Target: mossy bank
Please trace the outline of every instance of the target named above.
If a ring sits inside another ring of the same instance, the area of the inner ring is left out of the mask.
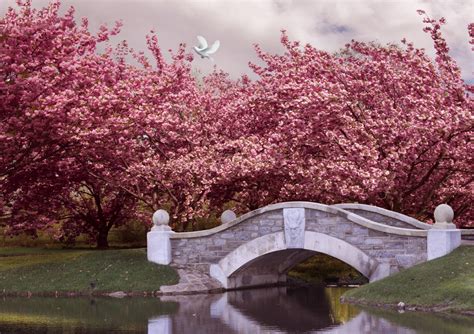
[[[12,296],[25,295],[66,295],[70,296],[79,295],[102,295],[118,291],[128,294],[151,294],[159,290],[162,285],[172,285],[177,283],[179,278],[175,270],[168,266],[157,265],[147,261],[145,249],[90,250],[86,249],[69,249],[0,248],[0,295]]]
[[[343,301],[351,303],[388,307],[396,307],[400,302],[404,303],[406,309],[440,312],[450,312],[474,315],[474,246],[462,246],[446,256],[413,267],[381,280],[347,292],[342,298]]]

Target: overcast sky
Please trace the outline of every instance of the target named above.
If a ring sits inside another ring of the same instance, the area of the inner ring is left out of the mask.
[[[352,39],[363,41],[375,40],[381,43],[398,42],[404,37],[433,54],[433,48],[429,35],[423,32],[422,18],[416,13],[416,9],[422,9],[435,18],[444,17],[448,20],[443,30],[453,56],[461,67],[464,78],[471,82],[474,81],[474,54],[468,42],[467,25],[474,20],[474,0],[399,0],[395,1],[377,0],[184,0],[66,0],[62,2],[64,10],[72,5],[76,8],[77,17],[88,17],[92,29],[105,22],[111,25],[117,20],[122,20],[124,24],[119,40],[126,39],[135,50],[145,50],[145,35],[152,29],[157,31],[162,49],[176,49],[180,42],[186,43],[189,50],[197,44],[196,35],[201,34],[211,43],[218,38],[221,42],[221,47],[214,56],[215,63],[196,56],[192,66],[204,73],[209,72],[214,65],[230,74],[235,78],[245,73],[249,75],[248,61],[256,61],[253,43],[259,43],[264,50],[281,54],[282,49],[279,43],[280,29],[286,29],[291,39],[300,41],[328,51],[336,51]],[[15,1],[7,0],[0,0],[0,12],[2,16],[8,6],[15,6]],[[34,7],[44,6],[48,1],[33,0]]]

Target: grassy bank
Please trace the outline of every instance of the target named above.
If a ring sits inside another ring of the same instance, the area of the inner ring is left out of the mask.
[[[384,279],[347,292],[343,297],[345,301],[363,304],[385,306],[395,306],[400,302],[404,302],[407,307],[440,312],[454,312],[474,315],[474,246],[464,246],[457,249],[447,256],[415,266]]]
[[[109,250],[104,251],[85,249],[69,249],[0,248],[0,294],[12,295],[20,293],[30,293],[34,294],[74,292],[85,294],[98,294],[115,291],[133,292],[154,291],[159,290],[161,285],[177,284],[178,276],[172,267],[153,264],[147,261],[145,249],[131,249]]]

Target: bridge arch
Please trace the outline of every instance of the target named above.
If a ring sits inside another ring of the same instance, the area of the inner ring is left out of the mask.
[[[289,248],[285,240],[285,234],[281,232],[271,233],[252,240],[240,246],[221,259],[217,264],[212,264],[210,268],[211,276],[219,280],[224,287],[228,289],[266,284],[272,284],[284,281],[288,270],[301,261],[311,256],[316,252],[325,254],[343,261],[357,270],[371,281],[379,279],[389,275],[389,266],[380,263],[366,254],[361,250],[343,240],[319,232],[306,231],[304,235],[304,243],[302,248]],[[277,262],[267,259],[270,254]],[[266,256],[266,261],[258,261]],[[280,265],[275,266],[279,261]]]

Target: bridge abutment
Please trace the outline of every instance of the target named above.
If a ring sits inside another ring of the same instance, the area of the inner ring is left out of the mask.
[[[427,240],[427,259],[430,260],[438,258],[448,254],[461,245],[461,230],[457,229],[455,225],[452,222],[454,217],[454,213],[451,207],[445,204],[441,204],[436,208],[434,213],[435,221],[433,228],[428,231]]]

